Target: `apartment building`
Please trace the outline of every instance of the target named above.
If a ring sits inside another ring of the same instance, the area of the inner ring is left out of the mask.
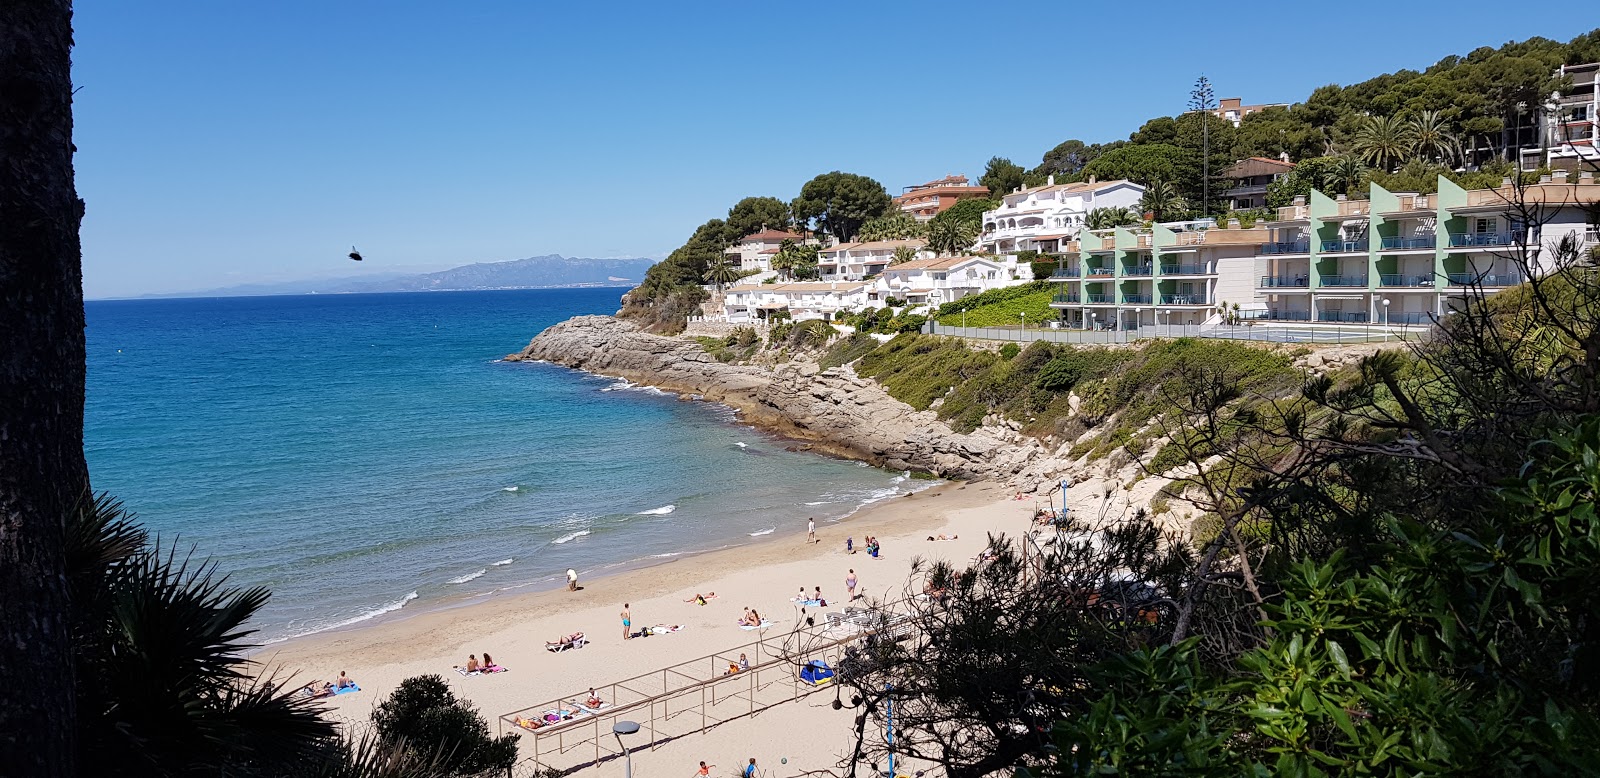
[[[1266,207],[1267,190],[1271,183],[1288,175],[1296,166],[1285,159],[1274,159],[1262,157],[1251,157],[1237,162],[1223,171],[1221,177],[1230,184],[1226,193],[1230,200],[1230,210],[1240,211]]]
[[[784,240],[792,240],[798,243],[805,240],[801,235],[779,230],[763,229],[755,233],[745,236],[735,245],[725,250],[724,255],[730,263],[745,271],[755,270],[770,273],[772,269],[770,263],[772,256],[777,254]]]
[[[990,196],[987,186],[969,185],[967,177],[959,175],[951,175],[927,183],[906,187],[901,194],[893,198],[894,206],[923,222],[930,220],[939,213],[949,208],[962,199],[984,198]]]
[[[1058,184],[1051,175],[1044,186],[1018,190],[1003,196],[1001,207],[984,213],[977,248],[981,253],[1006,254],[1027,250],[1055,252],[1062,242],[1076,238],[1088,213],[1097,208],[1136,208],[1144,193],[1144,187],[1126,180],[1098,182],[1091,178],[1088,182]]]
[[[1133,329],[1153,325],[1196,325],[1204,323],[1223,303],[1248,303],[1256,296],[1251,279],[1260,243],[1269,237],[1266,228],[1244,229],[1235,220],[1222,228],[1207,220],[1085,232],[1079,240],[1067,243],[1058,258],[1059,266],[1050,279],[1058,285],[1051,304],[1068,326],[1085,329]]]
[[[824,281],[859,281],[879,275],[888,267],[898,249],[905,247],[914,250],[918,259],[931,257],[935,254],[926,248],[926,241],[919,239],[843,243],[823,249],[819,252],[819,268]]]
[[[861,310],[868,305],[867,284],[862,282],[796,282],[764,284],[743,283],[727,289],[723,301],[723,312],[728,322],[745,323],[769,317],[774,311],[787,310],[794,320],[831,319],[841,312]]]
[[[1315,192],[1282,209],[1266,226],[1271,235],[1258,252],[1257,304],[1249,314],[1254,318],[1282,321],[1409,324],[1423,324],[1456,308],[1473,288],[1491,292],[1525,281],[1514,258],[1525,247],[1542,247],[1540,257],[1548,261],[1550,244],[1569,236],[1588,248],[1600,243],[1600,227],[1591,208],[1600,201],[1600,186],[1588,172],[1572,180],[1564,170],[1522,190],[1523,199],[1540,207],[1542,224],[1518,224],[1508,216],[1508,205],[1517,195],[1508,178],[1499,188],[1467,191],[1441,176],[1437,194],[1391,193],[1374,184],[1367,200],[1351,200]]]
[[[1555,75],[1571,80],[1572,86],[1564,92],[1554,96],[1544,112],[1543,143],[1545,151],[1545,164],[1554,169],[1563,169],[1574,173],[1586,169],[1592,171],[1600,170],[1600,148],[1596,148],[1596,139],[1600,132],[1600,62],[1561,67]]]
[[[868,303],[880,303],[888,298],[901,300],[910,305],[926,304],[934,307],[974,294],[1019,283],[1003,263],[990,258],[965,256],[922,259],[888,267],[868,291]]]

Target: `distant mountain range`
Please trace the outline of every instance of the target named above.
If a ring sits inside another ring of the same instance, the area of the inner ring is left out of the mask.
[[[442,271],[417,274],[402,274],[249,284],[207,290],[150,295],[145,297],[184,297],[364,293],[582,287],[632,287],[641,282],[647,270],[656,260],[641,258],[615,259],[570,258],[556,254],[508,261],[477,263]]]

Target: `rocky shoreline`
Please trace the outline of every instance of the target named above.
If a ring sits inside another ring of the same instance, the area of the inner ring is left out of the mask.
[[[969,434],[957,433],[930,411],[919,411],[892,397],[876,382],[858,377],[849,367],[822,369],[803,358],[773,367],[721,363],[691,339],[648,334],[628,322],[609,316],[581,316],[556,324],[535,337],[523,351],[505,357],[509,361],[539,360],[725,404],[738,410],[747,422],[783,436],[809,443],[814,450],[894,469],[926,471],[944,478],[1005,482],[1027,491],[1053,484],[1054,476],[1068,469],[1064,451],[1053,451],[1004,422],[987,425]]]

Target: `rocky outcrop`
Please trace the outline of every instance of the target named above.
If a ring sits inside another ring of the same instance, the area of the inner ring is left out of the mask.
[[[875,382],[857,377],[849,367],[820,370],[815,363],[796,361],[773,367],[719,363],[693,340],[645,334],[627,322],[604,316],[584,316],[565,321],[540,333],[522,352],[506,357],[510,360],[541,360],[727,404],[741,411],[746,421],[808,444],[816,450],[862,460],[896,469],[924,470],[944,477],[1012,482],[1031,491],[1068,467],[1063,452],[1055,452],[1003,422],[966,434],[956,432],[930,411],[919,411],[893,398]]]

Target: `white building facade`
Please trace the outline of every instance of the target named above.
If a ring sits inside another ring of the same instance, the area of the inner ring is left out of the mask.
[[[1001,207],[984,213],[976,250],[984,253],[1005,254],[1028,250],[1055,252],[1063,242],[1077,237],[1089,212],[1097,208],[1136,208],[1145,193],[1142,186],[1126,180],[1056,184],[1052,175],[1045,186],[1020,190],[1003,196]]]
[[[928,305],[934,307],[975,294],[1020,283],[1002,263],[989,258],[967,256],[924,259],[890,266],[874,282],[867,295],[869,303],[880,304],[891,298],[908,305]]]
[[[860,281],[874,277],[884,272],[892,261],[897,250],[907,247],[915,252],[918,259],[933,257],[934,253],[926,248],[926,242],[918,239],[844,243],[823,249],[819,254],[819,269],[823,281]]]

